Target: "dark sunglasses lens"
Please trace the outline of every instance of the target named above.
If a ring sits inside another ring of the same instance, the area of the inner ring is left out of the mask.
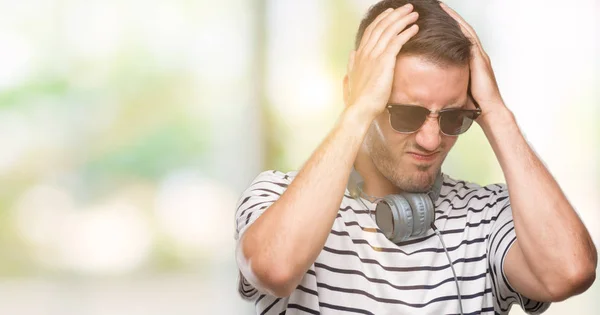
[[[425,108],[417,106],[395,105],[390,109],[390,122],[393,129],[399,132],[407,133],[417,131],[423,124],[427,118],[429,111]]]
[[[474,118],[474,112],[466,110],[449,110],[451,111],[442,112],[440,115],[440,128],[443,133],[449,135],[457,135],[461,134],[465,132],[469,129],[473,122]]]

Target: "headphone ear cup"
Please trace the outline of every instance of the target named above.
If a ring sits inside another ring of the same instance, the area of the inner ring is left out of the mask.
[[[401,195],[389,195],[377,203],[375,214],[377,224],[387,238],[396,243],[406,240],[413,234],[414,219],[412,210],[409,202]]]
[[[433,203],[431,199],[427,194],[415,193],[403,193],[403,195],[409,203],[413,211],[413,216],[414,218],[413,223],[412,236],[416,237],[425,235],[430,226],[433,221],[434,213],[434,208]]]

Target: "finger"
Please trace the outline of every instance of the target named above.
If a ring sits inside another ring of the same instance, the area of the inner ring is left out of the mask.
[[[355,55],[356,55],[356,51],[352,50],[350,54],[349,59],[347,66],[347,74],[350,74],[354,65]]]
[[[417,24],[413,24],[412,26],[408,28],[391,40],[391,41],[383,53],[385,54],[389,54],[395,58],[398,54],[405,43],[411,38],[418,33],[419,28]]]
[[[480,42],[478,37],[476,33],[472,27],[455,11],[444,3],[441,3],[441,6],[444,10],[447,13],[456,20],[460,27],[463,32],[464,35],[471,39],[474,43],[479,44]]]
[[[489,62],[489,58],[483,48],[481,42],[473,28],[455,11],[444,3],[440,3],[441,7],[452,17],[456,20],[464,35],[472,42],[473,46],[472,52],[476,57],[480,56]]]
[[[358,50],[362,50],[362,49],[370,37],[373,30],[381,20],[394,10],[393,8],[388,8],[377,16],[369,25],[365,30],[361,39],[361,43],[359,45]]]
[[[400,18],[405,16],[412,12],[413,8],[412,4],[409,3],[401,7],[397,8],[392,12],[382,19],[373,29],[363,48],[364,54],[369,55],[374,46],[376,45],[381,35],[388,26],[393,23]]]
[[[389,44],[392,39],[397,36],[401,32],[406,29],[407,26],[415,22],[418,18],[418,12],[411,12],[411,13],[397,20],[386,28],[384,32],[380,37],[378,42],[371,52],[371,56],[376,56],[380,54]]]

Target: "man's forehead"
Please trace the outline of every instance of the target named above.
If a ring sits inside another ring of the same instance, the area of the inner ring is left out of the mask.
[[[469,69],[468,65],[463,66],[453,65],[445,65],[432,62],[418,56],[399,56],[395,69],[390,103],[405,103],[415,105],[441,107],[457,107],[465,104],[467,97],[467,88],[469,80]]]

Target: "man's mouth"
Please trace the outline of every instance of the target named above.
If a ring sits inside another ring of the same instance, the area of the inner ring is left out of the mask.
[[[408,155],[415,159],[415,160],[422,161],[428,161],[426,162],[432,161],[436,159],[439,153],[438,152],[428,153],[422,153],[412,152],[408,152]]]

